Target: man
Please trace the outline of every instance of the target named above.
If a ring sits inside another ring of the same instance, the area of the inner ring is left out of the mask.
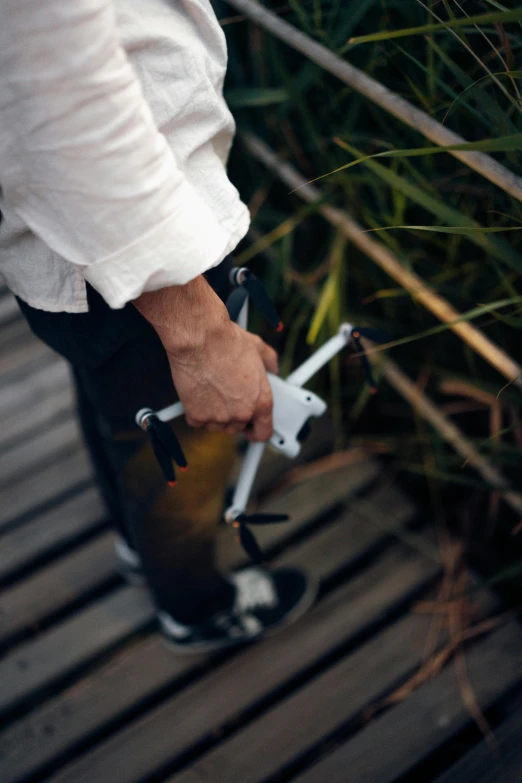
[[[277,358],[271,347],[231,322],[217,292],[222,285],[221,263],[247,232],[249,216],[224,170],[235,126],[221,95],[227,57],[223,33],[207,0],[0,0],[0,183],[1,189],[0,270],[35,333],[71,362],[77,389],[81,423],[106,502],[118,529],[117,554],[129,578],[145,577],[157,607],[160,629],[168,643],[181,652],[214,649],[253,638],[297,618],[312,602],[316,587],[298,569],[248,569],[236,574],[221,574],[214,563],[214,539],[234,450],[234,433],[243,432],[252,441],[266,441],[272,432],[272,398],[265,370],[277,372]],[[166,486],[144,434],[135,426],[134,415],[141,406],[161,407],[173,401],[175,389],[187,412],[178,432],[191,467],[174,488]]]

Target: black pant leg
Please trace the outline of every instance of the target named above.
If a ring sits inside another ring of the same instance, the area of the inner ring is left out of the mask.
[[[162,408],[176,398],[165,351],[155,332],[131,304],[120,311],[112,311],[92,289],[89,293],[91,312],[83,314],[50,313],[34,309],[21,302],[20,306],[34,333],[71,362],[79,395],[80,418],[86,441],[106,501],[118,528],[139,552],[148,583],[158,607],[169,612],[180,622],[197,623],[233,600],[234,590],[216,569],[214,561],[215,534],[234,451],[232,439],[224,435],[198,432],[183,427],[180,436],[191,464],[189,474],[180,475],[178,488],[168,487],[158,466],[146,435],[135,423],[135,413],[142,407]]]

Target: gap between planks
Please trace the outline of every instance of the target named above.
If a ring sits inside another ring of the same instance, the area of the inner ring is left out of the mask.
[[[67,546],[73,546],[76,540],[89,535],[101,527],[107,513],[102,503],[98,490],[94,487],[86,487],[57,505],[0,535],[0,583],[21,576],[25,576],[28,569],[37,566],[62,551]],[[331,424],[327,418],[322,428],[314,428],[310,437],[304,445],[298,459],[292,462],[292,467],[323,455],[331,449]],[[280,455],[267,452],[257,476],[254,488],[257,497],[283,474],[288,472],[289,461]],[[353,453],[355,460],[363,458],[363,452],[354,448]],[[93,566],[94,575],[97,569]]]
[[[199,781],[226,781],[230,783],[261,783],[278,772],[342,725],[354,719],[369,704],[391,690],[421,663],[426,635],[430,621],[427,617],[411,615],[398,622],[275,707],[181,773],[169,779],[167,783],[195,783]],[[522,633],[516,624],[512,623],[471,650],[468,659],[475,681],[482,686],[482,700],[500,695],[522,677],[522,658],[519,653]],[[385,753],[391,737],[380,735],[380,744],[369,743],[359,767],[359,777],[354,776],[352,766],[342,766],[343,771],[350,770],[350,780],[392,783],[396,778]],[[397,725],[390,753],[404,757],[408,749],[403,745],[407,738]],[[380,777],[361,777],[361,770],[366,760],[375,772],[375,765],[369,756],[380,761]],[[416,705],[409,700],[403,705],[410,715],[409,726],[423,719],[413,711]],[[112,779],[114,783],[137,780],[133,775],[123,776],[118,772]],[[330,778],[321,776],[314,779],[318,782],[341,779],[333,774]],[[432,688],[437,692],[439,683],[435,681]],[[100,783],[104,778],[95,777]],[[357,743],[357,735],[351,742]]]
[[[10,775],[28,766],[37,768],[69,747],[144,699],[149,693],[165,687],[180,676],[178,661],[171,653],[165,653],[156,636],[149,641],[117,656],[116,660],[85,678],[64,694],[7,730],[0,739],[5,758],[0,766],[3,780],[11,779]],[[367,521],[353,517],[349,519],[326,529],[300,544],[301,564],[307,565],[319,576],[326,578],[339,568],[344,566],[375,543],[375,532],[371,536]],[[52,724],[52,735],[45,744],[41,742],[39,734]],[[202,660],[190,661],[184,659],[181,663],[184,671],[200,664]],[[423,560],[422,570],[423,580],[431,572]],[[364,576],[358,581],[357,596],[365,585]],[[319,536],[323,539],[318,547],[321,557],[316,554],[315,545]],[[411,575],[417,574],[415,566],[406,570]],[[330,549],[325,546],[324,537],[330,537]],[[27,743],[31,735],[34,739],[29,750]],[[323,636],[324,643],[329,646],[331,641]],[[291,549],[292,563],[297,557]],[[381,539],[383,535],[379,528],[378,534]],[[388,594],[396,595],[392,589]],[[14,756],[13,764],[8,760]],[[355,610],[354,617],[360,616]]]
[[[11,708],[75,669],[153,620],[154,611],[145,594],[130,587],[121,587],[107,597],[47,631],[35,639],[20,646],[0,662],[0,712]],[[337,503],[341,498],[345,499],[371,481],[379,471],[378,463],[368,462],[354,468],[338,470],[331,475],[331,492],[326,496],[318,491],[323,477],[300,486],[292,487],[278,502],[283,511],[293,509],[292,521],[263,531],[262,541],[266,547],[273,547],[288,540],[290,536]],[[218,544],[225,566],[238,565],[244,562],[243,556],[228,528],[222,528],[223,535],[218,537]],[[120,612],[123,622],[114,623],[114,616]],[[91,638],[95,626],[98,632]],[[38,601],[37,595],[30,598]]]
[[[328,780],[339,780],[343,770],[350,769],[350,783],[360,783],[370,780],[374,783],[390,783],[413,771],[416,766],[471,722],[469,711],[463,701],[453,665],[450,664],[438,677],[410,695],[407,700],[392,708],[306,772],[291,780],[295,783],[323,783]],[[466,651],[466,663],[471,686],[480,707],[484,711],[506,694],[522,679],[522,657],[520,651],[522,632],[517,622],[511,622],[489,636],[478,641]],[[490,748],[484,741],[475,753],[476,763],[465,760],[436,783],[510,783],[521,783],[522,751],[520,743],[514,740],[506,745],[507,754],[518,758],[517,777],[504,777],[500,772],[503,767],[498,756],[496,765]],[[522,719],[519,715],[517,727],[519,741]],[[481,767],[482,775],[476,774]]]
[[[397,604],[422,587],[436,572],[436,565],[427,564],[418,556],[409,554],[403,546],[397,545],[396,549],[370,568],[328,596],[298,624],[259,644],[249,648],[128,727],[58,776],[57,780],[85,781],[92,773],[97,780],[125,780],[130,773],[129,767],[115,772],[122,748],[141,746],[141,738],[152,742],[132,764],[136,777],[172,760],[173,755],[179,754],[208,735],[219,731],[221,726],[268,697],[341,644],[352,642],[376,623],[384,621]],[[386,581],[391,568],[397,576],[392,586]],[[329,560],[322,562],[323,575],[328,576]],[[176,732],[165,732],[162,727],[176,725]],[[182,725],[173,723],[176,715],[183,715]],[[309,560],[303,559],[303,564],[309,565]]]
[[[468,781],[475,783],[520,783],[522,775],[522,711],[518,710],[514,715],[507,718],[495,731],[496,745],[494,749],[484,741],[480,742],[475,748],[470,751],[445,774],[441,778],[437,778],[436,783],[462,783]]]
[[[113,549],[113,534],[108,532],[94,538],[78,549],[10,588],[0,593],[0,646],[4,646],[11,638],[36,628],[54,614],[63,613],[67,607],[85,599],[91,593],[95,593],[118,576],[117,565]],[[376,490],[371,500],[365,499],[363,511],[367,518],[366,505],[373,511],[374,521],[368,525],[359,512],[359,507],[364,502],[358,499],[352,506],[352,510],[345,512],[322,533],[315,538],[314,553],[321,554],[321,546],[328,546],[330,529],[335,533],[338,527],[354,528],[357,537],[358,528],[365,526],[369,528],[368,536],[358,536],[362,542],[385,534],[389,528],[396,529],[397,525],[406,521],[413,516],[413,507],[391,490]],[[224,562],[229,557],[231,547],[235,547],[226,528],[220,528],[218,539]],[[322,504],[314,509],[307,507],[307,514],[316,515],[325,510]],[[295,554],[299,557],[300,547],[296,546],[289,555],[290,561]],[[382,521],[383,530],[377,526],[377,517]]]
[[[64,496],[92,481],[93,474],[91,466],[83,447],[78,447],[67,454],[57,457],[49,465],[42,468],[33,475],[18,480],[3,488],[0,492],[0,533],[5,532],[35,516],[61,500]]]
[[[383,560],[392,567],[395,579],[391,580],[382,573],[372,589],[364,589],[364,573],[350,586],[350,582],[323,601],[298,624],[248,649],[102,744],[52,779],[52,783],[86,783],[94,778],[98,783],[129,783],[165,773],[181,757],[204,740],[220,738],[224,726],[231,725],[236,731],[247,722],[247,714],[262,712],[259,721],[269,722],[274,709],[265,707],[279,698],[278,691],[295,681],[294,688],[312,675],[322,659],[340,646],[356,642],[365,627],[368,631],[378,619],[386,618],[394,602],[402,603],[435,576],[438,567],[415,555],[400,566],[397,561]],[[257,760],[248,761],[251,731],[247,743],[233,762],[242,766],[234,780],[251,780],[253,769],[257,769]],[[371,671],[355,672],[362,691],[372,698]],[[258,735],[253,748],[263,748],[261,755],[271,755],[270,734]],[[228,767],[217,774],[212,770],[207,780],[233,782]],[[316,682],[317,674],[310,685],[304,685],[284,700],[293,699]],[[328,713],[330,708],[325,703],[325,691],[315,695]],[[425,636],[425,625],[417,630],[420,642]],[[385,668],[390,678],[390,664],[395,663],[388,658]],[[306,700],[301,702],[300,711],[309,709]],[[333,669],[329,668],[318,677],[325,678]],[[301,719],[294,714],[291,719],[299,725]],[[426,618],[414,617],[415,622]]]
[[[62,551],[66,547],[74,546],[75,542],[100,528],[107,515],[97,487],[90,486],[62,502],[57,506],[16,527],[0,537],[0,581],[4,582],[22,574],[26,574],[29,569],[33,569],[45,560]],[[37,573],[25,578],[38,580],[39,574]]]

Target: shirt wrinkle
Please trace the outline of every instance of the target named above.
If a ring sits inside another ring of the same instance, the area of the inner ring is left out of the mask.
[[[226,165],[236,126],[222,95],[227,60],[225,37],[208,0],[77,0],[71,5],[59,0],[0,0],[0,187],[0,272],[10,290],[34,307],[52,311],[87,312],[86,283],[93,285],[112,307],[121,307],[144,291],[185,283],[219,263],[240,241],[249,227],[249,212],[227,176]]]

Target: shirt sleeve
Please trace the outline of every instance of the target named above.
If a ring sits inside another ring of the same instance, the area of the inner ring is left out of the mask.
[[[220,262],[228,251],[230,237],[177,165],[174,154],[156,127],[137,78],[120,43],[112,0],[0,0],[0,183],[5,198],[35,234],[59,255],[81,268],[84,276],[115,309],[146,291],[176,284],[183,284]]]

